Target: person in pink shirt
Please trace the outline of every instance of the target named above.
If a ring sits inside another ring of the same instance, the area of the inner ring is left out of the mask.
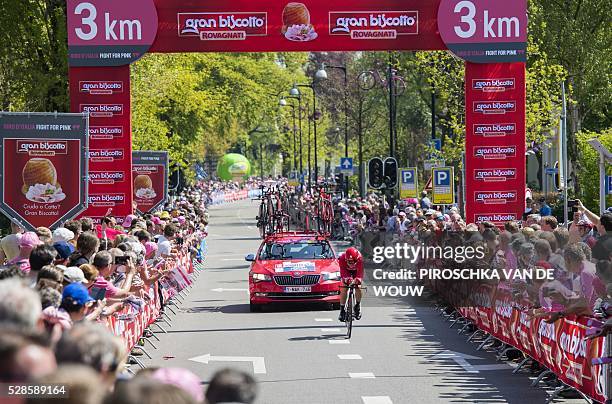
[[[8,265],[18,265],[23,272],[27,275],[30,271],[30,264],[29,260],[32,250],[37,246],[42,244],[42,243],[36,233],[32,232],[26,232],[21,234],[19,238],[19,248],[20,250],[19,255],[8,262]]]

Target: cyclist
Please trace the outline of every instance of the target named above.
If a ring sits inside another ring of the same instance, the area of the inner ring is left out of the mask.
[[[363,277],[364,273],[363,268],[363,258],[360,252],[356,248],[352,247],[348,249],[339,258],[340,273],[342,281],[345,286],[352,285],[360,286],[363,282]],[[347,293],[348,289],[341,287],[340,290],[340,297],[341,309],[338,321],[345,322],[346,320],[345,304],[347,299]],[[355,288],[355,295],[356,303],[354,309],[355,319],[358,320],[361,318],[360,304],[362,295],[360,288]]]

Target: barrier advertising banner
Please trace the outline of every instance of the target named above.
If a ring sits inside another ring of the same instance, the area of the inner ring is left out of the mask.
[[[168,197],[168,153],[156,151],[134,151],[132,154],[132,159],[133,197],[138,211],[142,213],[146,213],[154,211],[166,202]]]
[[[417,168],[402,168],[399,170],[400,176],[400,199],[409,198],[418,198],[418,187]]]
[[[90,114],[89,138],[89,205],[84,215],[96,219],[105,216],[109,210],[121,222],[127,215],[132,213],[132,173],[130,72],[129,66],[103,67],[99,68],[87,67],[70,68],[71,110]]]
[[[466,63],[466,197],[467,201],[466,218],[469,222],[489,221],[501,225],[507,221],[521,219],[525,201],[525,67],[524,63],[504,64],[482,64]]]
[[[2,168],[2,178],[0,210],[29,231],[42,226],[52,229],[82,212],[86,208],[87,180],[88,119],[87,114],[0,113],[0,138],[2,150],[0,157]]]

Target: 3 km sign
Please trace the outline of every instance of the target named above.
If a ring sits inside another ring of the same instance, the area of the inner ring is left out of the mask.
[[[497,182],[468,181],[466,194],[507,189],[524,189],[525,174],[525,126],[524,103],[525,98],[524,63],[526,59],[527,23],[526,0],[334,0],[312,0],[306,3],[275,0],[237,0],[230,2],[223,0],[67,0],[71,103],[73,112],[90,112],[90,148],[114,150],[103,159],[90,160],[90,171],[112,171],[118,182],[90,185],[91,201],[99,201],[101,195],[112,195],[112,204],[89,204],[88,216],[102,216],[110,206],[118,217],[132,211],[131,150],[131,119],[129,65],[148,52],[246,52],[412,50],[450,50],[466,61],[466,75],[478,82],[492,85],[475,87],[466,79],[466,120],[471,123],[466,132],[467,178],[473,178],[476,171],[512,168],[518,173],[514,178],[502,178]],[[503,146],[515,150],[512,156],[502,155],[473,156],[473,148],[496,150]],[[494,204],[484,207],[467,198],[468,218],[480,213],[494,213]],[[498,213],[514,212],[518,216],[523,210],[523,194],[512,204],[505,204]],[[483,136],[473,128],[503,127],[511,127],[512,131],[496,131],[494,136]],[[473,105],[491,105],[492,108],[475,110]],[[511,109],[495,108],[494,105],[514,105]],[[494,83],[513,83],[508,86]]]

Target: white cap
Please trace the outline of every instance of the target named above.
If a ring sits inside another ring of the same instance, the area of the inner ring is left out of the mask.
[[[75,235],[72,231],[66,228],[61,227],[56,229],[55,229],[52,234],[52,239],[53,243],[62,242],[60,241],[68,242],[74,239]]]
[[[64,279],[68,281],[70,283],[80,282],[81,283],[87,283],[87,281],[82,270],[80,268],[76,267],[69,267],[64,270]]]

